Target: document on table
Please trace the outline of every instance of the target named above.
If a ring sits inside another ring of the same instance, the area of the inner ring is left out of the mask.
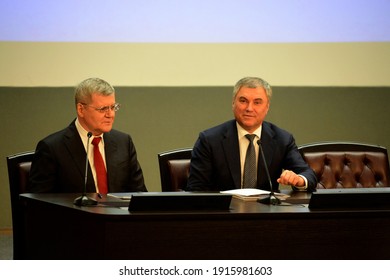
[[[236,198],[247,201],[256,201],[257,199],[267,197],[270,193],[270,191],[252,188],[245,188],[241,189],[235,189],[223,191],[220,192],[222,193],[231,194]],[[289,195],[276,192],[274,192],[274,195],[279,198],[279,199],[284,200],[289,197]]]

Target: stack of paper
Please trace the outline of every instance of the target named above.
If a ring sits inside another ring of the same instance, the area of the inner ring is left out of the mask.
[[[270,191],[261,190],[261,189],[248,188],[245,188],[241,189],[234,189],[225,191],[221,191],[221,193],[224,193],[231,194],[236,198],[247,201],[255,201],[260,198],[264,198],[269,196],[270,192]],[[281,200],[284,200],[289,197],[289,195],[275,192],[273,194]]]

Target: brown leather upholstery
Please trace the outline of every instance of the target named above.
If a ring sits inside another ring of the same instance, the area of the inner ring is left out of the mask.
[[[173,150],[161,153],[158,154],[158,158],[160,171],[161,187],[163,192],[172,191],[182,191],[187,184],[189,173],[190,162],[192,149],[190,148],[181,149]]]
[[[19,173],[19,189],[20,193],[24,193],[27,191],[27,187],[29,178],[29,175],[31,167],[31,162],[22,162],[17,165],[17,166]]]
[[[23,229],[22,216],[21,214],[19,200],[19,194],[26,192],[29,178],[29,174],[32,160],[34,155],[34,151],[30,151],[21,153],[9,156],[7,156],[7,162],[9,182],[11,202],[12,215],[13,231],[13,255],[14,259],[24,259]]]
[[[387,150],[385,147],[358,143],[344,142],[326,142],[304,145],[299,147],[299,150],[305,160],[314,171],[318,180],[317,188],[323,188],[327,189],[334,188],[350,188],[373,187],[386,187],[390,186],[389,164]]]

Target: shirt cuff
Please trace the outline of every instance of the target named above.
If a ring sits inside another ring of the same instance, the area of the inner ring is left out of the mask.
[[[301,187],[296,186],[292,187],[296,189],[296,190],[303,191],[307,190],[308,186],[308,182],[306,178],[304,176],[300,175],[297,175],[304,179],[305,183],[305,185]]]

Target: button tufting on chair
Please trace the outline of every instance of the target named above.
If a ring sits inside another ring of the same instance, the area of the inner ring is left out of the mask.
[[[389,164],[387,149],[385,147],[361,143],[345,142],[323,142],[303,145],[299,147],[299,150],[305,160],[314,171],[318,180],[317,188],[351,188],[374,187],[386,187],[390,186]]]

